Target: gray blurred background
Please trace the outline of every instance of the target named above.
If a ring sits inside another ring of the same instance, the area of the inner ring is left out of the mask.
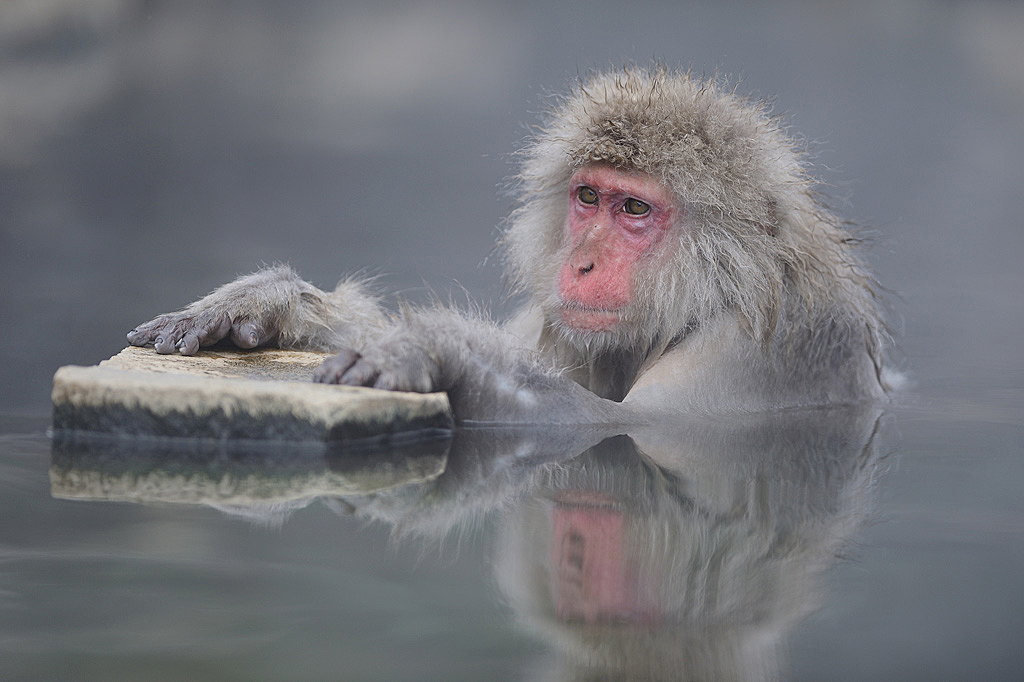
[[[654,60],[726,76],[744,94],[772,98],[797,135],[811,143],[817,173],[841,213],[866,228],[876,241],[869,258],[891,291],[900,360],[916,382],[918,399],[1019,420],[1024,371],[1021,361],[1024,119],[1024,3],[911,1],[787,3],[364,2],[224,0],[5,0],[0,6],[0,404],[5,415],[46,415],[51,374],[61,364],[92,364],[120,350],[126,330],[267,262],[286,261],[322,287],[357,269],[381,275],[384,287],[421,301],[429,290],[459,290],[501,310],[501,266],[490,250],[511,201],[500,188],[513,169],[511,157],[550,97],[593,68]]]

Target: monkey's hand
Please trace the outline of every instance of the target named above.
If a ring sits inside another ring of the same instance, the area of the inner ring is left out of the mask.
[[[340,384],[371,387],[385,390],[419,392],[425,393],[442,390],[439,380],[440,368],[427,352],[420,348],[401,348],[396,344],[383,344],[363,353],[347,350],[325,360],[314,373],[313,380],[320,383]]]
[[[184,355],[193,355],[201,348],[229,338],[237,347],[248,349],[272,343],[278,336],[289,309],[294,307],[302,293],[293,290],[300,281],[289,268],[276,267],[242,277],[222,287],[178,312],[161,315],[131,330],[127,335],[128,343],[137,346],[153,345],[157,353],[166,354],[178,352]]]
[[[128,343],[137,346],[153,345],[157,352],[163,354],[178,352],[184,355],[193,355],[201,348],[228,339],[238,347],[247,349],[272,344],[282,348],[325,350],[349,345],[363,332],[381,326],[381,316],[376,298],[366,292],[362,282],[354,280],[344,281],[332,292],[324,292],[304,281],[286,266],[276,266],[237,279],[178,312],[161,315],[127,333]]]
[[[276,335],[276,330],[268,329],[258,320],[243,316],[233,317],[226,311],[190,307],[180,312],[161,315],[135,328],[127,334],[128,343],[135,346],[153,345],[156,351],[161,354],[180,353],[184,355],[194,355],[199,349],[216,343],[227,338],[240,348],[252,348],[272,342]]]
[[[446,392],[456,420],[460,422],[517,423],[595,423],[608,421],[609,409],[600,398],[542,364],[535,351],[521,347],[516,338],[493,323],[445,309],[406,310],[402,317],[372,342],[361,346],[359,351],[347,350],[325,361],[315,372],[313,381],[413,392]]]

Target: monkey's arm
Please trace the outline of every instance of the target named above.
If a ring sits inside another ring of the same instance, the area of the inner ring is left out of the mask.
[[[368,293],[365,284],[357,280],[342,281],[334,291],[325,292],[302,280],[288,266],[276,266],[239,278],[177,312],[161,315],[129,332],[126,338],[130,344],[137,346],[153,345],[158,353],[192,355],[200,348],[228,339],[242,349],[266,345],[309,350],[333,350],[354,344],[366,333],[382,328],[384,319],[375,297]]]
[[[623,424],[631,419],[629,412],[617,404],[600,398],[542,363],[536,350],[523,347],[519,339],[491,322],[465,316],[456,311],[444,309],[409,309],[381,336],[358,350],[349,350],[327,360],[314,374],[314,381],[418,392],[446,391],[457,421],[515,424]]]

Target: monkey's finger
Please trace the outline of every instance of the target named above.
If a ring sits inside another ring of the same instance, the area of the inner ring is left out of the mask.
[[[231,319],[226,311],[210,322],[202,326],[198,333],[199,345],[202,347],[210,346],[224,339],[231,331]]]
[[[177,349],[178,344],[181,338],[180,334],[175,327],[168,327],[159,334],[154,340],[154,348],[158,354],[169,354],[174,353]]]
[[[186,333],[178,343],[177,346],[178,351],[181,355],[190,356],[195,354],[198,350],[200,346],[200,340],[199,335],[195,329],[193,329]]]
[[[349,350],[345,350],[323,361],[319,367],[314,371],[313,378],[313,382],[335,384],[340,383],[341,378],[348,369],[360,358],[359,354]]]
[[[253,321],[246,321],[232,325],[231,334],[231,339],[233,343],[239,347],[245,349],[254,348],[266,341],[266,335],[262,326]]]
[[[165,316],[161,316],[142,324],[131,330],[126,335],[128,343],[134,346],[144,346],[153,343],[160,330],[165,326],[167,321]]]
[[[392,372],[380,372],[377,378],[373,383],[373,387],[378,389],[395,391],[396,390],[402,390],[401,383],[396,375]]]
[[[216,318],[203,322],[190,322],[183,327],[187,330],[175,346],[182,355],[194,355],[200,347],[204,347],[212,345],[224,338],[231,330],[230,318],[226,312]]]
[[[433,381],[430,376],[424,374],[412,381],[408,390],[421,393],[429,393],[438,390],[435,386]]]
[[[139,328],[136,328],[129,331],[126,336],[128,344],[135,346],[144,346],[151,342],[150,334],[144,330]]]
[[[372,387],[380,373],[380,370],[377,365],[368,361],[364,358],[359,358],[341,377],[340,383],[352,386],[365,386]]]

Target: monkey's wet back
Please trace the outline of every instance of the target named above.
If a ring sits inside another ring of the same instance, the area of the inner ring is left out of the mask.
[[[445,394],[414,394],[311,383],[312,372],[326,356],[319,353],[276,350],[240,351],[204,351],[193,357],[157,354],[152,349],[131,347],[94,367],[60,367],[53,380],[53,430],[58,438],[83,431],[117,435],[285,441],[329,441],[447,430],[453,425]]]

